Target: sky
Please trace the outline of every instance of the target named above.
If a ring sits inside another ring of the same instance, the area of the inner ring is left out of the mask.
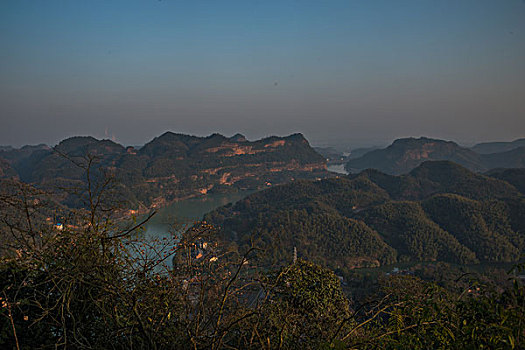
[[[251,139],[302,132],[313,145],[346,144],[354,147],[386,144],[399,137],[426,136],[452,140],[465,144],[493,140],[511,140],[525,136],[525,0],[315,0],[210,1],[140,0],[1,0],[0,8],[0,145],[55,144],[68,136],[85,135],[113,139],[125,145],[140,145],[167,131],[204,136],[216,132],[229,136],[239,132]]]

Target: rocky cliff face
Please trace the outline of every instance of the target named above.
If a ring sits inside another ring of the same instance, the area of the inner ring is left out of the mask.
[[[22,180],[44,186],[52,186],[58,183],[77,186],[86,180],[83,167],[92,159],[95,176],[110,172],[115,175],[120,184],[121,195],[137,205],[158,206],[178,199],[215,192],[234,191],[241,189],[257,189],[300,179],[314,179],[329,176],[324,158],[315,152],[301,133],[283,137],[271,137],[251,142],[239,135],[228,138],[218,134],[214,134],[207,137],[198,137],[168,132],[149,142],[139,149],[123,146],[109,140],[98,140],[92,137],[72,137],[61,142],[53,149],[41,147],[30,152],[21,152],[17,150],[9,150],[2,153],[2,175],[19,176]]]

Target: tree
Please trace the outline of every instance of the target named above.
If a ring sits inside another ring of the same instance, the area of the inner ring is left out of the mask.
[[[329,346],[342,330],[341,325],[350,314],[349,302],[342,290],[340,279],[330,270],[298,258],[296,262],[270,274],[265,284],[265,298],[262,304],[258,320],[260,346],[264,348],[318,348],[322,346]]]

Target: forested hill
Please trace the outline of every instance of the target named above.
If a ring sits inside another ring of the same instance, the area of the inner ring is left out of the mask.
[[[389,174],[405,174],[425,161],[440,160],[448,160],[459,164],[473,171],[482,172],[497,168],[518,168],[525,167],[525,148],[520,140],[508,143],[484,144],[477,145],[471,149],[460,146],[454,142],[423,137],[419,138],[407,138],[395,140],[391,145],[386,148],[371,151],[358,158],[349,160],[346,166],[347,170],[354,173],[368,168],[373,168]],[[493,149],[496,153],[485,153]]]
[[[207,215],[206,219],[221,228],[221,235],[242,251],[252,244],[265,249],[264,264],[278,264],[292,260],[293,248],[297,247],[298,255],[334,269],[345,269],[407,261],[443,261],[457,263],[502,262],[517,261],[524,248],[525,230],[525,198],[517,189],[506,181],[474,173],[456,164],[446,161],[424,163],[407,175],[394,176],[370,170],[351,176],[314,181],[302,181],[276,187],[253,194],[235,204],[222,207]]]
[[[519,169],[494,169],[487,173],[489,176],[503,180],[513,185],[521,192],[525,195],[525,168],[521,168]]]
[[[294,134],[287,137],[271,137],[251,142],[239,134],[229,138],[218,134],[202,137],[167,132],[149,142],[139,149],[123,146],[110,140],[99,140],[92,137],[74,137],[61,141],[54,149],[44,145],[36,146],[27,146],[20,149],[7,148],[0,150],[0,177],[19,177],[22,181],[46,188],[70,188],[81,186],[85,179],[85,169],[88,157],[93,158],[92,173],[99,175],[103,172],[114,174],[119,183],[118,188],[118,195],[137,206],[155,207],[171,201],[211,192],[234,191],[241,189],[257,189],[297,179],[314,179],[328,176],[325,159],[311,148],[307,140],[300,134]],[[68,203],[74,206],[80,203]]]

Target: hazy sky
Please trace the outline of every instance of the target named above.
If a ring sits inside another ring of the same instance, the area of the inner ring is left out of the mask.
[[[508,140],[525,136],[525,0],[364,0],[360,1],[300,0],[225,1],[173,0],[83,0],[1,0],[0,8],[0,144],[16,145],[42,143],[54,144],[65,137],[74,135],[113,136],[122,144],[141,144],[167,130],[200,135],[219,132],[228,136],[240,132],[252,139],[273,134],[282,135],[300,131],[314,144],[345,142],[351,145],[367,145],[387,142],[402,136],[430,136],[465,142],[488,140]]]

